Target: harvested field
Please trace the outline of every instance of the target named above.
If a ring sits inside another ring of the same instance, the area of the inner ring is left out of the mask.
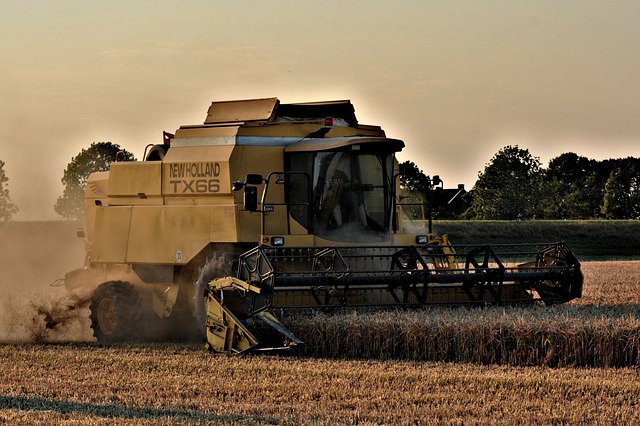
[[[573,369],[526,368],[421,362],[334,360],[256,356],[210,355],[198,346],[134,346],[102,347],[89,344],[55,345],[1,345],[0,423],[99,424],[127,424],[138,425],[190,423],[269,424],[528,424],[632,424],[640,422],[637,397],[640,392],[638,373],[635,369]]]
[[[633,306],[640,307],[640,261],[601,261],[599,262],[582,262],[582,268],[585,278],[585,280],[582,298],[572,301],[569,305],[580,305],[587,306],[591,305],[602,306]]]
[[[548,308],[432,309],[422,312],[308,317],[289,325],[306,341],[306,356],[288,357],[211,355],[198,344],[153,344],[106,347],[93,343],[88,320],[88,309],[67,296],[63,288],[48,285],[65,272],[82,265],[82,243],[74,236],[75,224],[0,224],[3,244],[0,248],[0,285],[4,291],[0,309],[0,424],[173,424],[177,423],[284,424],[479,424],[549,423],[626,424],[640,423],[638,357],[640,310],[640,261],[583,262],[585,285],[583,298],[561,306]]]

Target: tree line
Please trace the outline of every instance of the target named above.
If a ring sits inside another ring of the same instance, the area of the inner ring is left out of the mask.
[[[479,174],[474,187],[462,196],[461,208],[457,211],[450,211],[440,201],[432,203],[431,208],[437,217],[484,220],[519,220],[542,219],[555,220],[578,219],[640,219],[640,159],[631,157],[598,161],[570,152],[551,159],[546,168],[542,167],[540,160],[525,149],[514,146],[506,146],[496,153]],[[408,178],[401,177],[401,187],[411,195],[424,194],[423,199],[433,198],[437,191],[432,185],[423,183],[431,181],[414,163],[406,161],[400,165],[400,172],[406,174]]]
[[[400,163],[400,180],[401,192],[399,200],[408,216],[412,218],[425,218],[430,213],[436,218],[479,220],[582,219],[640,219],[640,159],[632,157],[596,161],[572,152],[562,154],[552,159],[546,168],[542,166],[539,158],[532,155],[529,150],[509,145],[498,151],[478,174],[478,178],[472,189],[467,192],[456,189],[446,190],[436,176],[430,177],[411,161]],[[84,190],[88,176],[95,171],[106,171],[119,153],[126,160],[136,160],[130,152],[111,142],[95,142],[72,158],[62,175],[63,193],[56,201],[54,210],[65,219],[78,220],[83,219],[84,201]],[[7,177],[4,170],[5,163],[0,160],[0,222],[9,220],[20,210],[10,197]]]

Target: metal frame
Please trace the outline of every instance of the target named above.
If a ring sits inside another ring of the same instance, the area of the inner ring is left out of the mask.
[[[250,315],[269,309],[294,309],[303,308],[329,310],[346,307],[379,306],[414,307],[431,304],[497,304],[520,303],[541,300],[547,303],[566,302],[581,295],[583,281],[579,263],[564,242],[534,245],[462,246],[348,247],[274,247],[260,246],[240,256],[238,278],[261,288],[260,293],[247,294],[243,301]],[[315,303],[302,306],[273,304],[274,295],[283,292],[307,294]],[[376,291],[387,294],[386,301],[360,304],[349,303],[349,297],[358,293]],[[456,300],[433,300],[433,292],[465,294]]]

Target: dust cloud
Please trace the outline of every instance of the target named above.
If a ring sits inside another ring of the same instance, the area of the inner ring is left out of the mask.
[[[0,343],[45,342],[73,342],[94,340],[90,327],[88,295],[70,294],[57,280],[63,277],[65,273],[82,266],[84,259],[84,242],[75,236],[79,224],[57,221],[46,222],[16,222],[0,223]]]

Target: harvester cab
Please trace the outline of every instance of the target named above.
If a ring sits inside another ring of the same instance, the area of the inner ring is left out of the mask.
[[[302,343],[276,319],[281,316],[344,309],[408,309],[433,304],[492,304],[534,302],[559,303],[581,296],[582,280],[579,263],[565,243],[498,246],[451,246],[446,235],[405,233],[403,207],[400,201],[399,169],[395,154],[405,147],[401,140],[388,138],[380,127],[359,124],[349,100],[284,105],[274,98],[212,103],[203,125],[182,126],[173,134],[164,133],[163,144],[149,147],[143,162],[113,163],[110,171],[91,175],[87,186],[86,203],[87,239],[91,250],[85,269],[70,273],[65,281],[69,288],[89,287],[94,293],[91,312],[92,326],[97,339],[110,341],[130,338],[126,326],[152,311],[157,319],[192,318],[191,326],[205,336],[210,350],[230,352],[289,347]]]

